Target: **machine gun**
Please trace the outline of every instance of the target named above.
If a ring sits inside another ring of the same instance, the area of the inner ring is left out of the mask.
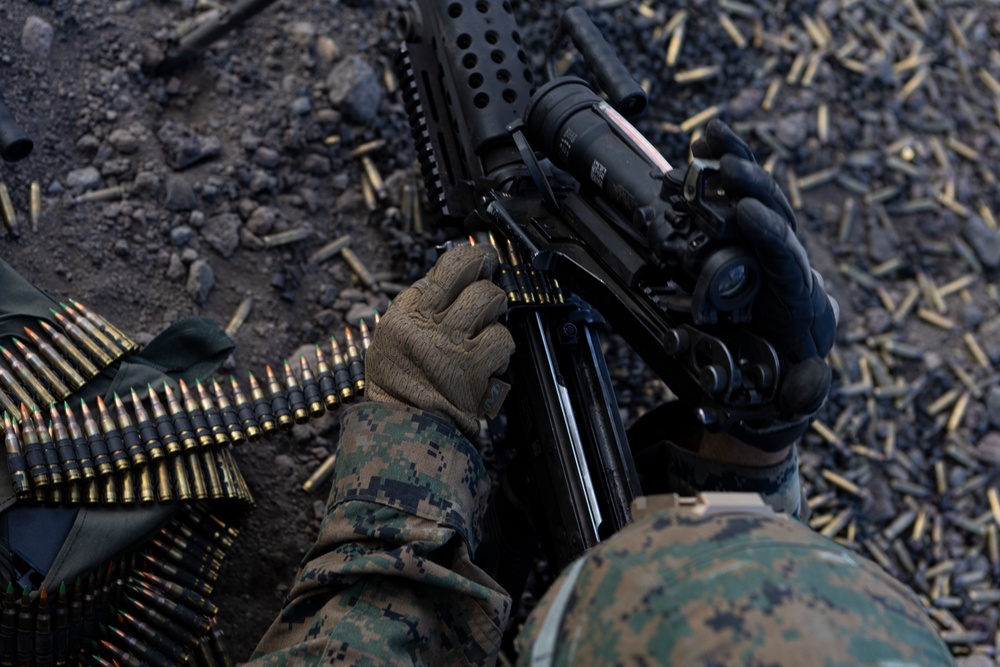
[[[33,143],[26,133],[17,123],[9,109],[0,100],[0,158],[9,162],[14,162],[25,158],[33,151]]]
[[[776,418],[773,397],[782,377],[778,354],[767,341],[734,326],[748,320],[762,273],[753,252],[742,243],[734,221],[734,208],[716,183],[717,165],[696,160],[688,169],[673,169],[626,119],[643,111],[647,99],[582,9],[566,11],[554,41],[569,35],[608,96],[605,102],[582,78],[553,78],[537,89],[509,3],[502,0],[411,0],[396,23],[402,43],[397,61],[429,200],[441,214],[462,220],[470,230],[486,230],[510,242],[525,264],[554,276],[574,296],[559,304],[514,304],[506,319],[517,346],[507,374],[514,390],[507,404],[507,440],[518,448],[504,486],[512,493],[493,501],[526,507],[548,560],[559,568],[630,522],[630,502],[642,492],[599,339],[598,325],[606,320],[709,428],[718,429],[740,422],[764,424]],[[498,579],[516,598],[522,584],[516,572],[498,573]]]

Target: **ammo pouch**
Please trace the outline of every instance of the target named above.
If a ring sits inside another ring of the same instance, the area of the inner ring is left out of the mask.
[[[105,660],[124,660],[116,651],[137,650],[126,638],[138,639],[147,655],[134,655],[145,664],[181,664],[190,655],[212,651],[216,664],[230,664],[214,622],[215,608],[208,599],[219,562],[253,502],[231,452],[232,448],[210,390],[196,384],[210,376],[229,356],[235,345],[215,323],[201,317],[176,321],[142,349],[103,318],[71,302],[68,308],[41,291],[0,260],[0,389],[7,452],[0,482],[0,573],[7,584],[0,630],[0,663],[64,664],[100,650]],[[159,399],[168,414],[155,416],[153,398]],[[80,359],[67,352],[67,342],[86,358]],[[165,382],[176,400],[167,404]],[[20,412],[26,397],[33,402]]]

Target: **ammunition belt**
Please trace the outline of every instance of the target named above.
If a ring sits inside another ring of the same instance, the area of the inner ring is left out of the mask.
[[[142,550],[129,552],[94,571],[60,585],[57,593],[25,587],[19,592],[12,581],[8,584],[0,615],[0,665],[22,667],[75,664],[168,667],[184,664],[194,667],[231,667],[235,664],[216,621],[217,608],[210,598],[221,564],[238,532],[197,504],[165,526]]]

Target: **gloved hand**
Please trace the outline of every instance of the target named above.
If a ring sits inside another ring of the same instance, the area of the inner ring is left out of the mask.
[[[830,389],[831,373],[824,359],[834,343],[839,307],[826,293],[822,277],[811,268],[805,250],[796,236],[796,221],[792,208],[773,178],[758,165],[748,145],[721,121],[713,120],[707,126],[705,136],[691,147],[695,157],[719,160],[721,182],[728,196],[737,199],[737,223],[757,255],[764,274],[762,285],[753,305],[751,327],[777,349],[785,366],[778,396],[781,422],[761,431],[744,425],[731,433],[750,444],[770,450],[788,445],[806,429],[809,417],[822,405]]]
[[[497,321],[507,308],[505,294],[489,280],[497,265],[496,253],[488,246],[458,246],[444,254],[426,276],[398,296],[381,320],[366,355],[366,396],[368,400],[399,403],[438,413],[446,417],[470,438],[478,434],[480,406],[484,401],[491,376],[505,371],[515,344],[508,330]]]

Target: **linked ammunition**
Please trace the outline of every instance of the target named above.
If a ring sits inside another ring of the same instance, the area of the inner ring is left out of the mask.
[[[364,395],[365,385],[365,374],[363,362],[360,352],[349,328],[345,328],[345,336],[347,352],[346,361],[352,384],[355,395],[360,396]]]
[[[217,412],[220,418],[228,440],[235,445],[240,445],[246,442],[246,436],[242,429],[237,411],[233,407],[218,381],[213,378],[212,383],[212,389],[217,406]],[[198,391],[202,391],[200,382]]]
[[[40,491],[44,492],[49,485],[57,485],[61,483],[61,472],[58,479],[52,479],[51,470],[47,462],[43,447],[39,441],[27,412],[27,408],[22,404],[21,409],[21,420],[20,425],[24,456],[31,479],[31,484],[37,493]],[[5,422],[5,428],[9,425]]]
[[[198,447],[198,441],[189,416],[185,411],[175,393],[168,383],[164,382],[163,390],[165,393],[169,413],[177,433],[178,438],[184,451],[195,451]]]
[[[21,444],[9,415],[6,411],[4,415],[5,443],[7,455],[7,465],[16,496],[20,498],[29,498],[31,494],[31,483],[28,471],[28,466],[21,448]]]
[[[107,628],[113,639],[120,645],[127,648],[119,650],[117,660],[121,665],[131,667],[171,667],[172,663],[167,657],[130,633],[126,633],[110,624]],[[106,647],[113,645],[107,640],[101,640]]]
[[[17,656],[19,665],[34,665],[34,617],[30,595],[30,590],[26,585],[22,592],[17,619]]]
[[[0,346],[0,352],[7,363],[15,375],[34,393],[35,399],[25,402],[20,394],[15,388],[13,390],[24,404],[29,405],[33,405],[38,402],[47,405],[55,401],[55,399],[42,384],[16,356],[2,346]]]
[[[195,645],[195,651],[194,655],[197,656],[198,663],[204,667],[219,667],[214,658],[211,646],[211,640],[209,636],[201,636]]]
[[[340,403],[340,399],[338,393],[338,388],[331,371],[326,361],[320,346],[316,344],[315,349],[315,354],[318,376],[317,383],[325,405],[328,410],[332,411],[336,409]]]
[[[206,421],[215,446],[223,447],[231,443],[227,429],[220,410],[216,407],[206,389],[200,380],[196,380],[196,387],[201,408],[205,416]]]
[[[127,470],[120,473],[119,478],[120,502],[127,505],[136,503],[136,495],[133,477],[131,471]]]
[[[80,465],[76,459],[76,452],[68,431],[56,407],[53,403],[49,408],[49,415],[52,432],[51,437],[54,442],[60,466],[68,481],[74,482],[81,479]],[[40,423],[42,416],[40,411],[36,409],[35,414],[36,423]]]
[[[169,659],[171,664],[184,664],[188,662],[189,653],[183,644],[171,639],[169,635],[156,629],[137,617],[122,610],[117,610],[120,622],[127,622],[129,629],[138,633],[147,643]]]
[[[517,285],[520,298],[519,300],[528,303],[535,303],[535,297],[534,292],[531,288],[528,275],[525,270],[509,238],[507,241],[507,252],[511,268],[514,274],[514,278]]]
[[[162,502],[172,500],[173,494],[168,461],[165,460],[164,450],[159,439],[157,430],[150,418],[135,390],[130,389],[132,403],[137,425],[138,435],[148,459],[152,462],[157,478],[156,486],[157,492],[157,499]],[[183,488],[189,498],[190,492],[186,485],[186,476],[182,483],[178,484],[179,489]]]
[[[301,354],[299,358],[300,366],[300,372],[302,376],[302,387],[303,399],[307,407],[308,414],[314,418],[322,417],[326,411],[323,401],[323,395],[304,354]],[[363,331],[367,332],[367,328]]]
[[[7,369],[0,365],[0,382],[14,398],[14,402],[20,405],[34,405],[35,403],[31,396],[21,385]]]
[[[41,587],[39,593],[35,623],[34,642],[34,659],[36,665],[51,665],[53,661],[53,636],[52,617],[46,587]]]
[[[339,345],[335,337],[331,336],[332,367],[333,377],[342,401],[346,403],[354,402],[354,394],[351,380],[351,376],[340,350]]]
[[[70,654],[69,640],[70,626],[67,588],[64,582],[59,585],[54,614],[54,620],[53,651],[54,663],[57,667],[67,664]]]
[[[213,588],[212,584],[190,572],[184,568],[173,565],[155,557],[147,552],[143,557],[149,565],[163,576],[176,583],[193,590],[203,596],[208,596],[212,594]]]
[[[289,431],[292,427],[294,422],[288,400],[277,379],[277,377],[269,365],[265,367],[270,405],[275,419],[279,428],[283,431]],[[298,397],[301,398],[301,391]]]
[[[138,432],[131,420],[120,397],[115,393],[113,397],[118,419],[117,428],[109,413],[107,425],[122,440],[123,446],[129,458],[132,467],[139,468],[147,463],[146,453]],[[105,425],[104,419],[106,410],[103,401],[99,399],[98,403],[102,416],[102,425]],[[110,440],[106,435],[106,440]]]
[[[4,667],[12,667],[16,664],[17,652],[17,632],[18,616],[17,597],[13,581],[8,583],[4,600],[3,609],[0,619],[0,664]]]
[[[224,634],[218,624],[217,619],[213,618],[211,621],[212,626],[211,639],[212,649],[221,667],[235,667],[235,664],[224,641]]]
[[[497,241],[492,232],[489,232],[489,241],[496,252],[499,262],[496,274],[496,279],[497,283],[506,294],[509,302],[514,303],[521,301],[519,288],[511,268],[508,263],[506,255],[501,249]]]
[[[76,343],[80,345],[85,349],[105,367],[111,364],[114,360],[105,350],[79,327],[67,317],[51,308],[50,312],[69,337]]]
[[[7,396],[5,392],[0,391],[0,406],[6,413],[14,415],[20,414],[17,406],[11,398]]]
[[[264,434],[269,435],[277,431],[277,423],[273,414],[271,404],[264,392],[255,376],[251,371],[248,375],[249,379],[251,395],[251,399],[253,403],[256,420]]]
[[[93,321],[86,316],[87,311],[83,309],[72,308],[64,304],[60,303],[63,312],[75,322],[89,336],[107,351],[114,360],[126,354],[123,348],[114,340],[112,335],[105,333],[103,323],[95,317]]]
[[[177,564],[182,569],[210,583],[214,583],[218,579],[221,563],[209,557],[204,559],[199,558],[194,554],[190,554],[183,550],[174,546],[159,538],[153,538],[150,543],[155,548],[166,558]],[[166,540],[170,539],[164,536]]]
[[[102,398],[98,395],[97,402],[101,431],[112,465],[119,471],[129,471],[129,460],[124,441]],[[141,459],[145,462],[144,453]]]
[[[153,586],[162,591],[171,599],[182,604],[188,608],[206,616],[216,616],[218,612],[218,607],[200,593],[189,588],[146,571],[142,571],[138,574],[147,581],[149,585]]]
[[[147,388],[149,398],[153,412],[153,421],[156,428],[159,440],[168,456],[174,456],[182,451],[182,449],[172,420],[160,400],[158,395],[152,386],[148,384]]]
[[[128,351],[133,352],[137,351],[141,348],[136,342],[105,318],[95,313],[76,300],[70,299],[70,303],[78,312],[89,320],[96,326],[112,337],[118,346]]]
[[[52,342],[55,347],[68,357],[73,360],[79,370],[89,378],[92,378],[99,374],[99,370],[79,348],[67,337],[43,320],[39,320],[40,325]]]
[[[81,648],[84,629],[83,626],[83,596],[81,579],[78,575],[74,581],[72,593],[69,602],[69,648],[71,655],[77,654]]]
[[[214,440],[205,415],[199,404],[183,379],[179,379],[179,390],[183,404],[183,408],[186,412],[189,419],[199,446],[202,449],[211,448],[214,444]]]
[[[360,332],[362,340],[361,343],[361,356],[364,357],[371,343],[371,333],[364,319],[361,319],[359,325]]]
[[[181,481],[190,473],[190,484],[189,493],[199,500],[209,497],[209,491],[203,474],[196,441],[189,420],[169,385],[165,381],[164,389],[167,400],[168,419],[170,427],[159,419],[159,415],[165,412],[154,390],[149,388],[150,399],[154,409],[154,415],[161,438],[169,456],[173,453],[175,457],[175,478],[178,482],[178,497],[182,497]],[[183,452],[187,465],[175,454]],[[165,432],[174,435],[164,437]]]
[[[209,621],[204,615],[200,614],[148,587],[140,580],[133,578],[129,589],[154,605],[171,620],[199,633],[205,633],[210,631]]]
[[[234,397],[235,408],[243,431],[249,441],[254,442],[260,439],[262,432],[260,427],[257,421],[255,408],[248,399],[234,376],[230,376],[230,382]]]
[[[57,394],[60,398],[64,398],[70,394],[71,390],[60,379],[52,369],[36,354],[16,338],[12,339],[18,351],[22,356],[35,371],[39,375],[44,379],[50,389]]]
[[[306,423],[310,416],[303,389],[292,371],[291,366],[287,359],[283,363],[285,380],[285,384],[287,388],[287,403],[291,416],[295,423],[300,424]]]

